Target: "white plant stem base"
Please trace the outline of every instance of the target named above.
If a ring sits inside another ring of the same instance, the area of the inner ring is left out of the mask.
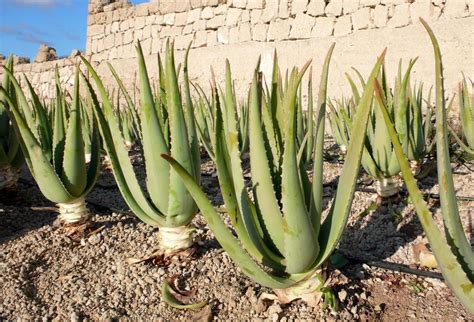
[[[376,190],[378,195],[385,198],[390,197],[396,195],[399,191],[399,181],[398,177],[393,177],[377,179],[376,182]]]
[[[266,294],[262,298],[273,299],[278,299],[281,304],[285,304],[290,303],[295,300],[300,299],[307,303],[310,306],[315,307],[319,307],[323,294],[322,289],[329,284],[329,280],[326,278],[325,269],[318,269],[314,271],[315,272],[303,280],[288,288],[284,289],[273,289],[274,294],[276,295]]]
[[[157,236],[160,250],[163,250],[165,254],[171,254],[179,252],[185,250],[189,248],[193,245],[193,241],[194,229],[189,225],[185,226],[173,227],[160,227]]]
[[[347,153],[347,146],[345,145],[340,145],[339,148],[342,155],[346,155]]]
[[[417,161],[410,161],[410,168],[413,175],[414,176],[416,177],[421,171],[421,162]]]
[[[9,189],[13,187],[17,184],[19,177],[19,170],[16,169],[10,166],[0,167],[0,190],[5,189]]]
[[[83,197],[69,203],[59,203],[57,204],[59,212],[59,218],[67,224],[75,224],[82,223],[90,219],[90,215],[85,203],[85,198]]]

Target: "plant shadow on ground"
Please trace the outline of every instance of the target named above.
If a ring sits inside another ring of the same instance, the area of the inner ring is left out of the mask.
[[[53,224],[57,217],[56,213],[53,209],[54,205],[43,197],[33,180],[25,166],[21,173],[20,179],[17,185],[13,189],[6,191],[1,191],[0,196],[0,245],[8,241],[19,237],[31,231],[40,229],[41,227]]]

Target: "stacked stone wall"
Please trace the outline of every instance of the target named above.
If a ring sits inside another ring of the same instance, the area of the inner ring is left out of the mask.
[[[333,62],[330,83],[336,91],[348,92],[344,74],[353,66],[364,72],[368,71],[383,48],[388,46],[390,66],[396,66],[399,58],[407,59],[417,56],[424,56],[417,64],[415,70],[420,80],[432,84],[432,55],[429,42],[418,21],[421,16],[432,25],[439,38],[446,57],[448,90],[454,89],[462,71],[471,76],[474,59],[474,0],[152,0],[148,3],[133,5],[126,0],[89,0],[86,54],[96,65],[108,84],[113,85],[113,80],[104,62],[111,62],[118,70],[130,88],[135,77],[136,67],[136,44],[139,40],[152,68],[156,69],[156,54],[164,51],[167,40],[174,40],[176,49],[181,52],[192,42],[190,69],[192,79],[206,85],[210,77],[209,67],[213,66],[219,80],[222,76],[224,60],[228,57],[233,64],[235,80],[238,86],[245,88],[259,55],[263,57],[263,67],[269,66],[273,50],[278,50],[283,67],[301,65],[308,59],[314,59],[314,74],[318,73],[324,53],[332,41],[337,44]],[[49,95],[51,87],[45,86],[50,70],[55,62],[44,64],[23,64],[24,73],[33,77],[33,84],[42,89],[43,95]],[[72,72],[73,68],[61,61],[64,69]],[[70,80],[72,74],[64,77]]]

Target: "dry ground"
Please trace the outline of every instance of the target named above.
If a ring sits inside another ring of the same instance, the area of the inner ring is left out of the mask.
[[[88,197],[89,206],[94,215],[94,221],[105,229],[77,244],[65,237],[55,221],[56,216],[48,207],[54,206],[42,197],[27,171],[23,171],[22,178],[16,193],[0,195],[0,319],[87,319],[92,320],[116,318],[182,320],[209,318],[208,313],[172,309],[160,300],[160,288],[164,279],[179,273],[188,287],[196,289],[196,300],[208,300],[213,318],[237,320],[260,318],[285,321],[291,319],[349,319],[394,320],[408,319],[453,321],[471,319],[453,294],[435,274],[431,277],[421,276],[413,257],[412,245],[423,240],[424,236],[413,208],[407,200],[404,191],[400,200],[375,207],[376,198],[370,181],[362,175],[354,200],[348,226],[337,250],[348,258],[348,263],[340,268],[342,283],[333,288],[340,301],[338,312],[312,308],[298,301],[288,305],[271,304],[267,309],[258,304],[259,294],[269,292],[243,275],[218,244],[199,214],[195,220],[200,247],[192,260],[163,267],[147,263],[128,265],[125,259],[150,254],[156,247],[155,229],[139,221],[128,209],[115,185],[111,173],[102,173],[96,188]],[[474,196],[474,172],[464,165],[455,169],[455,186],[459,196]],[[206,161],[203,165],[203,186],[216,205],[222,203],[212,163]],[[337,181],[342,165],[337,162],[325,162],[325,197],[329,204],[337,186]],[[471,219],[474,202],[462,200],[459,204],[467,235],[472,239]],[[436,177],[431,176],[422,180],[420,184],[426,191],[437,193]],[[432,197],[429,204],[436,212],[436,220],[441,223],[437,199]],[[396,272],[400,267],[410,269],[417,274]],[[379,267],[388,265],[389,269]]]

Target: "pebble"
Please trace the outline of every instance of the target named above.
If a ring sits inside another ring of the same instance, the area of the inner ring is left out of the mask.
[[[343,302],[344,302],[347,297],[347,292],[344,290],[342,290],[338,292],[338,296],[340,301]]]

